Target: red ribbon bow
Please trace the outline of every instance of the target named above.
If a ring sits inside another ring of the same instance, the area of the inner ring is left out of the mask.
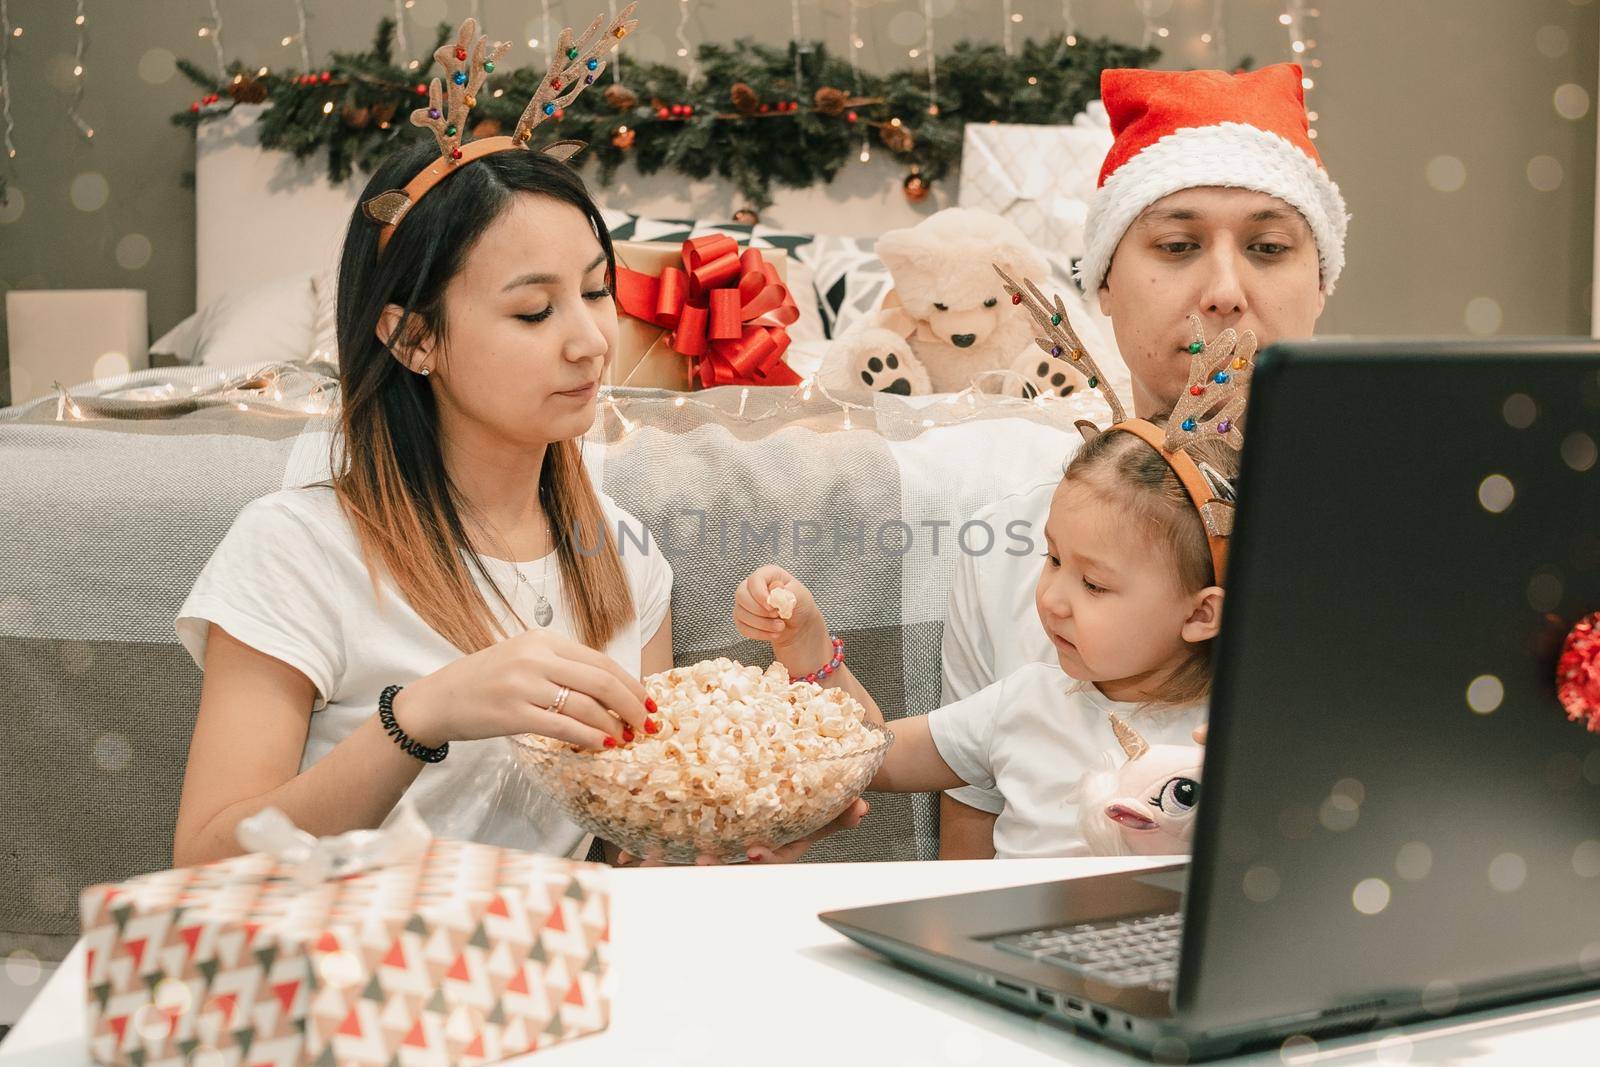
[[[668,342],[675,352],[690,358],[693,372],[706,388],[722,385],[795,385],[802,379],[781,360],[791,341],[784,327],[798,321],[799,311],[788,289],[756,248],[740,251],[733,238],[715,233],[684,242],[681,254],[684,267],[665,267],[658,278],[618,265],[616,283],[617,302],[624,314],[672,332]]]

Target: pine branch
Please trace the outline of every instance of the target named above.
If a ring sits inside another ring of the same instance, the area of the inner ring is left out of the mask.
[[[799,50],[805,91],[794,85],[795,43],[779,48],[746,40],[698,45],[697,57],[702,76],[691,92],[679,67],[630,59],[626,86],[638,96],[638,106],[618,112],[598,85],[572,102],[560,120],[540,126],[538,140],[577,139],[590,145],[575,164],[594,160],[598,183],[611,183],[622,163],[631,160],[643,175],[666,169],[692,179],[721,176],[758,208],[770,204],[772,187],[806,187],[829,181],[854,158],[862,138],[932,182],[958,169],[965,123],[993,121],[1067,125],[1098,93],[1100,72],[1107,67],[1148,66],[1160,53],[1101,38],[1081,38],[1070,48],[1060,35],[1022,43],[1017,56],[1007,56],[998,44],[960,42],[941,55],[937,101],[929,96],[926,70],[920,65],[885,74],[858,72],[857,121],[815,110],[815,94],[821,86],[852,87],[849,62],[817,42]],[[291,74],[260,76],[235,61],[227,74],[261,86],[271,104],[258,118],[261,144],[305,159],[325,150],[329,179],[339,182],[358,169],[369,173],[390,151],[420,133],[406,121],[432,71],[405,71],[394,52],[395,20],[380,19],[367,51],[333,53],[325,67],[330,79],[305,82]],[[491,120],[508,133],[544,74],[541,65],[496,73],[478,95],[470,126]],[[225,85],[223,102],[173,114],[173,124],[192,129],[231,111]],[[910,149],[893,152],[877,131],[895,117],[912,137]],[[178,60],[180,72],[207,93],[219,91],[214,75],[189,60]],[[767,111],[744,116],[733,100],[734,85],[746,86]],[[633,146],[621,149],[612,142],[621,126],[629,127]],[[439,24],[433,48],[454,38],[455,28]],[[693,107],[690,117],[659,114],[676,103]]]

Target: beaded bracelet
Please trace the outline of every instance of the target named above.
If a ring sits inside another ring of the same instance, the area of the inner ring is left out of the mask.
[[[379,720],[388,735],[395,740],[402,750],[420,761],[430,764],[439,763],[448,755],[449,745],[448,740],[435,748],[430,748],[411,738],[398,724],[394,716],[392,704],[395,696],[404,687],[392,684],[382,691],[378,705]]]
[[[831,641],[833,652],[832,657],[828,663],[818,670],[803,677],[807,682],[820,683],[842,666],[845,658],[842,639],[832,636]]]

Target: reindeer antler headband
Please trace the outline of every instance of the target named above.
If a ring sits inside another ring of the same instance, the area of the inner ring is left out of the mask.
[[[1213,433],[1237,451],[1243,444],[1243,422],[1257,341],[1253,332],[1228,329],[1207,342],[1199,315],[1189,316],[1195,339],[1187,346],[1191,357],[1187,383],[1163,430],[1145,419],[1131,418],[1071,326],[1059,294],[1050,305],[1029,278],[1020,287],[1000,266],[995,266],[1013,303],[1025,307],[1040,330],[1035,343],[1053,357],[1067,359],[1088,375],[1088,384],[1107,400],[1115,422],[1104,432],[1125,431],[1145,441],[1166,461],[1180,481],[1202,519],[1218,584],[1224,581],[1236,499],[1233,484],[1209,464],[1188,454],[1189,445]],[[1082,420],[1077,425],[1087,440],[1103,431]]]
[[[490,154],[513,149],[527,149],[534,128],[567,106],[606,69],[603,56],[639,24],[631,18],[637,4],[629,4],[601,31],[606,16],[598,15],[575,43],[570,27],[563,30],[547,71],[510,136],[489,137],[462,145],[462,136],[469,110],[476,105],[476,93],[510,46],[506,43],[488,44],[486,37],[479,37],[476,19],[468,18],[461,24],[455,43],[441,46],[433,55],[449,77],[443,92],[438,77],[431,80],[428,106],[412,111],[411,122],[432,131],[442,155],[398,190],[389,190],[362,203],[363,213],[380,224],[379,249],[380,254],[399,223],[422,196],[459,167]],[[582,142],[562,139],[538,150],[561,161],[569,159],[584,147]]]

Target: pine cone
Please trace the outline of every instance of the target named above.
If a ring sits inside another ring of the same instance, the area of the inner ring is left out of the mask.
[[[907,126],[887,123],[878,128],[881,142],[892,151],[898,153],[906,153],[912,151],[915,145],[915,137]]]
[[[754,90],[746,83],[738,82],[731,87],[730,95],[734,108],[741,114],[747,115],[756,113],[760,106],[759,98]]]
[[[638,105],[638,98],[636,94],[622,85],[614,83],[604,89],[603,96],[606,103],[618,112],[628,111]]]
[[[254,79],[246,79],[229,85],[228,92],[231,98],[238,103],[252,104],[264,102],[268,95],[267,88],[261,81]]]
[[[485,118],[473,125],[471,131],[473,138],[478,139],[496,136],[502,132],[503,127],[499,120],[492,118]]]
[[[341,117],[347,126],[356,129],[364,129],[370,121],[370,110],[366,107],[355,107],[346,103],[341,109]]]
[[[835,116],[842,114],[845,109],[847,97],[843,91],[829,86],[823,86],[817,90],[814,96],[814,102],[816,111],[824,115]]]

